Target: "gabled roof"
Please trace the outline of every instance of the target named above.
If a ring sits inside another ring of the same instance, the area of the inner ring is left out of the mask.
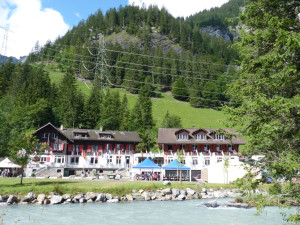
[[[207,133],[209,132],[205,129],[202,128],[198,129],[192,132],[192,135],[194,135],[200,132],[201,131],[205,131],[203,132]]]
[[[178,129],[175,133],[176,135],[182,132],[182,131],[186,131],[186,132],[190,133],[190,131],[186,129],[182,128]]]
[[[103,131],[92,129],[87,129],[69,128],[65,128],[62,130],[59,129],[49,122],[49,123],[36,130],[36,132],[37,132],[48,126],[50,126],[65,137],[72,142],[74,142],[74,140],[84,140],[99,141],[104,140],[110,142],[110,141],[125,142],[133,142],[138,143],[142,142],[142,141],[137,132],[127,131]],[[74,133],[87,133],[89,137],[76,137],[75,138]],[[105,134],[110,135],[113,137],[111,138],[102,138],[101,139],[100,134]]]
[[[42,130],[43,129],[48,126],[50,126],[58,132],[65,137],[70,141],[73,142],[73,140],[67,136],[62,132],[63,131],[57,128],[51,123],[50,122],[45,125],[36,130],[35,134],[36,132],[37,134],[37,132]]]
[[[216,140],[208,134],[220,129],[202,129],[207,131],[208,135],[206,140],[196,140],[194,135],[188,135],[191,137],[183,143],[188,144],[242,144],[240,145],[246,144],[242,137],[238,135],[236,131],[233,129],[222,129],[224,132],[229,133],[236,135],[234,138],[233,136],[231,140],[228,139],[224,140]],[[182,144],[182,141],[178,140],[176,132],[181,129],[177,128],[159,128],[158,131],[158,143],[161,144]],[[183,130],[187,130],[190,134],[196,134],[194,133],[200,129],[198,128],[186,128]]]

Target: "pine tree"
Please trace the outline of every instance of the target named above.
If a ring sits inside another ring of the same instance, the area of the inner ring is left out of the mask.
[[[57,115],[59,119],[60,123],[64,124],[64,126],[69,127],[78,127],[81,123],[83,107],[84,103],[83,98],[81,93],[78,89],[76,82],[76,77],[75,79],[74,73],[70,68],[64,76],[62,81],[59,86],[58,92],[58,96],[56,110]]]
[[[102,107],[103,99],[103,95],[100,90],[97,86],[94,86],[91,91],[90,95],[86,102],[84,106],[84,114],[83,118],[84,122],[84,127],[90,129],[97,128],[96,126],[99,120],[100,120],[100,116]]]
[[[182,127],[181,118],[179,116],[173,115],[170,114],[168,110],[161,125],[162,128],[180,128]]]

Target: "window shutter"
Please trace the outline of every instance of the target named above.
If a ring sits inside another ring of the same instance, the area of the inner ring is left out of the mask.
[[[121,150],[124,151],[124,144],[121,145]]]
[[[70,143],[68,146],[68,152],[71,152],[72,150],[72,145]]]
[[[84,148],[84,145],[80,145],[80,152],[83,152]]]
[[[53,143],[51,141],[50,146],[50,150],[53,150]]]
[[[91,145],[88,145],[87,148],[87,152],[91,152]]]

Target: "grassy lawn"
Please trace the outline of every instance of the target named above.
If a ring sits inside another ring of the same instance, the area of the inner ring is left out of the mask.
[[[0,178],[0,194],[12,194],[25,195],[29,192],[33,192],[37,194],[44,192],[43,193],[47,194],[51,192],[55,192],[61,194],[68,193],[72,194],[83,193],[90,191],[104,193],[112,193],[110,194],[121,196],[125,194],[131,193],[133,189],[139,190],[141,189],[146,190],[150,190],[154,191],[160,188],[172,187],[183,189],[189,187],[195,190],[201,191],[203,186],[197,186],[196,183],[183,182],[181,185],[180,182],[173,182],[168,186],[164,186],[162,182],[142,181],[103,181],[93,180],[95,181],[76,179],[76,180],[54,179],[56,180],[48,179],[43,179],[27,178],[23,179],[23,185],[20,185],[20,178]],[[235,188],[235,185],[211,184],[207,184],[203,187],[217,189],[221,187],[226,188]]]
[[[176,100],[173,97],[166,93],[163,93],[161,98],[152,98],[153,108],[153,117],[156,123],[157,127],[161,127],[160,126],[167,111],[172,114],[178,116],[182,119],[182,123],[183,127],[190,128],[193,126],[197,127],[208,128],[220,128],[225,126],[221,122],[225,120],[225,116],[223,112],[211,109],[201,108],[195,108],[191,107],[189,103]],[[119,91],[122,100],[123,95],[126,93],[128,99],[129,107],[132,109],[134,105],[137,100],[138,96],[130,93],[124,89],[119,88],[115,88],[110,91]],[[63,77],[64,73],[62,72],[58,72],[52,69],[46,69],[49,73],[51,82],[58,84]],[[92,84],[86,83],[81,81],[77,81],[78,87],[85,96],[89,95]]]

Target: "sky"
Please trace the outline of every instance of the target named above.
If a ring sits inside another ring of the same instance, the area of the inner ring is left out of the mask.
[[[124,6],[130,4],[141,6],[157,5],[160,9],[163,5],[175,18],[179,16],[184,17],[194,14],[200,11],[214,7],[218,7],[229,1],[227,0],[177,0],[0,0],[0,54],[8,56],[13,56],[17,58],[27,55],[31,52],[38,40],[40,45],[44,45],[49,40],[54,41],[58,36],[62,36],[71,28],[77,25],[80,21],[89,18],[87,17],[100,9],[104,13],[109,9],[114,7],[117,8],[121,5]],[[8,24],[7,38],[5,38],[5,31]]]

